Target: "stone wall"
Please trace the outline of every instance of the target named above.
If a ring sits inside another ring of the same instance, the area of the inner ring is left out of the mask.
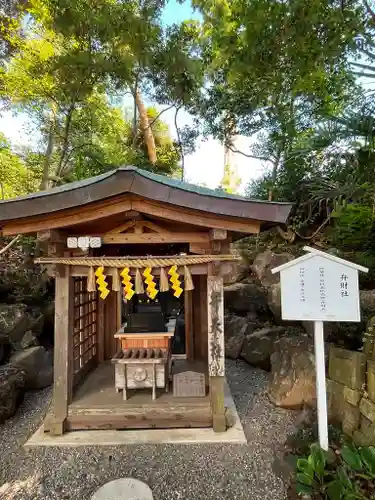
[[[329,366],[327,384],[329,421],[341,424],[344,432],[352,437],[358,445],[375,445],[375,360],[368,358],[374,353],[356,352],[331,346],[329,353]]]

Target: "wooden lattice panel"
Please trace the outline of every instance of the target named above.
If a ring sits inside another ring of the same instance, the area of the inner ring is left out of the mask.
[[[84,372],[89,369],[92,364],[96,362],[97,354],[97,292],[87,292],[87,277],[76,277],[74,280],[74,321],[73,344],[73,361],[75,381],[78,382],[80,375]]]

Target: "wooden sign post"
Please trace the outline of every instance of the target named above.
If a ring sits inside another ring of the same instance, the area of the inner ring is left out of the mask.
[[[369,272],[366,268],[318,250],[308,247],[303,247],[307,254],[273,269],[272,274],[280,272],[282,319],[287,320],[314,321],[314,339],[318,419],[319,437],[319,442],[322,449],[328,450],[328,429],[324,343],[324,332],[323,321],[356,322],[360,321],[359,289],[358,280],[358,271]]]

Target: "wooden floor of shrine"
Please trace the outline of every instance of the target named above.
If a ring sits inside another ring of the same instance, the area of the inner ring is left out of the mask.
[[[169,393],[161,389],[157,390],[157,400],[152,400],[151,389],[133,390],[128,389],[128,399],[124,402],[122,392],[116,393],[114,381],[114,366],[105,362],[89,373],[84,381],[75,391],[72,402],[69,406],[67,425],[67,430],[92,429],[120,429],[208,427],[212,427],[212,418],[210,400],[209,396],[198,398],[174,398],[172,386]]]

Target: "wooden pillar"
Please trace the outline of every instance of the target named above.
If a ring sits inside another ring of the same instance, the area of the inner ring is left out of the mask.
[[[208,276],[207,281],[208,343],[208,355],[209,381],[213,422],[213,428],[215,432],[224,432],[226,428],[224,397],[225,369],[224,350],[224,316],[223,293],[223,280],[221,276]]]
[[[194,359],[193,329],[193,299],[192,294],[195,292],[191,290],[184,292],[184,306],[185,328],[185,350],[187,359],[190,360]]]
[[[97,293],[97,340],[98,364],[103,363],[105,359],[105,305],[104,301],[99,297],[99,293]]]
[[[53,411],[53,420],[50,424],[49,428],[50,432],[56,435],[63,434],[68,413],[68,406],[71,397],[72,357],[72,344],[73,332],[71,329],[73,318],[73,293],[72,280],[69,266],[60,264],[56,266],[55,289],[55,313],[54,358],[54,377],[53,400],[54,404]]]
[[[193,328],[194,334],[193,341],[194,359],[206,362],[208,355],[208,337],[207,330],[208,332],[207,313],[207,276],[205,275],[194,276],[194,283],[195,287],[192,298],[193,302],[192,306],[193,310]]]

